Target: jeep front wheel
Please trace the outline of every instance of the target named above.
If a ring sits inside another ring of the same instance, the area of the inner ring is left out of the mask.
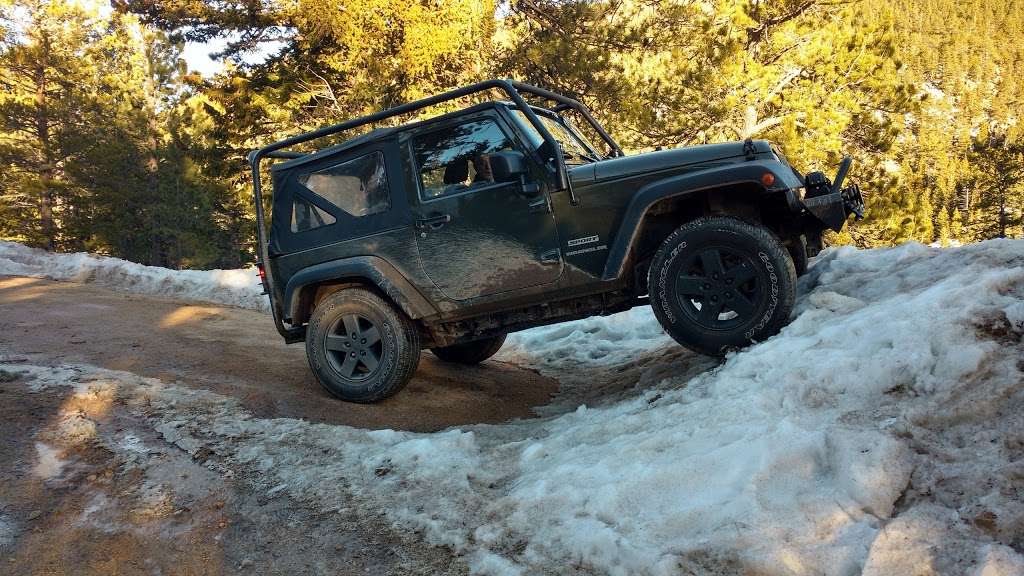
[[[499,351],[507,336],[503,334],[495,337],[442,347],[432,348],[431,352],[442,361],[463,364],[478,364],[491,357]]]
[[[669,334],[683,346],[702,353],[716,355],[763,340],[775,334],[787,323],[795,301],[796,274],[793,261],[782,242],[768,229],[730,217],[704,217],[684,225],[669,236],[655,254],[649,273],[650,301],[656,317]]]
[[[330,294],[318,304],[308,324],[306,338],[307,358],[317,381],[331,394],[343,400],[364,403],[376,402],[392,395],[404,387],[416,370],[420,355],[419,334],[412,322],[377,294],[363,288],[347,288]]]

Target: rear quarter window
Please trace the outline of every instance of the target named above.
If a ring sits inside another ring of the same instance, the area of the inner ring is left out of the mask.
[[[304,232],[333,224],[337,221],[334,217],[320,208],[301,198],[295,198],[293,202],[290,230],[294,233]]]
[[[390,209],[390,195],[385,171],[384,156],[378,151],[343,162],[322,170],[298,175],[299,183],[353,217],[361,217],[384,212]]]

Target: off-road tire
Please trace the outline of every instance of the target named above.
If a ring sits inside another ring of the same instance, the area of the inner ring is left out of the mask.
[[[818,232],[805,237],[805,246],[807,254],[809,258],[817,256],[824,248],[823,232]]]
[[[767,339],[788,323],[795,299],[796,275],[794,264],[785,246],[769,229],[731,217],[714,216],[699,218],[680,227],[665,240],[653,258],[648,277],[651,306],[655,315],[667,332],[680,344],[695,351],[711,355],[722,355],[731,350]]]
[[[415,372],[420,358],[420,338],[415,325],[401,312],[374,292],[361,288],[346,288],[328,295],[316,307],[308,324],[306,336],[306,348],[309,364],[318,382],[331,394],[345,401],[364,403],[377,402],[394,394],[403,388]]]
[[[446,362],[465,364],[478,364],[496,354],[505,342],[506,335],[499,336],[443,347],[432,348],[431,352],[440,359]]]
[[[788,251],[793,261],[796,275],[798,278],[802,276],[807,272],[808,266],[808,251],[805,237],[802,234],[794,239],[792,244],[787,246]]]

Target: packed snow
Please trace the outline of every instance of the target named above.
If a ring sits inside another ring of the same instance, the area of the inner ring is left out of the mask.
[[[35,476],[44,480],[52,479],[59,476],[65,465],[66,461],[60,458],[60,452],[53,447],[41,442],[36,442],[35,446],[37,454],[36,461],[32,471]]]
[[[793,322],[774,338],[729,356],[722,364],[699,374],[669,374],[625,399],[542,418],[424,434],[395,431],[369,431],[289,419],[256,419],[230,399],[128,374],[83,367],[9,366],[31,376],[30,387],[108,382],[169,441],[191,453],[211,453],[208,465],[275,495],[283,493],[323,510],[385,515],[396,527],[454,549],[475,573],[496,575],[539,574],[964,574],[999,576],[1024,574],[1024,346],[1024,242],[1004,240],[944,249],[913,244],[878,250],[835,249],[818,258],[803,279]],[[615,363],[669,344],[646,311],[525,331],[511,339],[513,357],[533,356],[541,366],[555,367],[561,360],[595,377],[616,374]]]
[[[663,331],[648,305],[609,316],[597,316],[578,321],[544,326],[509,335],[501,351],[506,357],[513,358],[519,356],[528,357],[542,368],[557,372],[571,371],[578,367],[607,367],[620,365],[633,359],[638,353],[673,345],[674,341]]]
[[[115,290],[164,296],[180,299],[211,302],[258,310],[269,310],[267,298],[261,295],[262,288],[255,268],[227,270],[175,270],[138,264],[119,259],[84,253],[53,253],[12,242],[0,241],[0,275],[28,276],[56,280],[98,284]]]

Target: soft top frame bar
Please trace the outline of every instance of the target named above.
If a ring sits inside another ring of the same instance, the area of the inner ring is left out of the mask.
[[[448,101],[488,90],[500,90],[506,93],[517,108],[521,110],[543,139],[542,149],[551,156],[544,159],[554,171],[557,190],[571,190],[567,172],[560,146],[520,93],[524,93],[557,103],[551,111],[558,112],[571,109],[579,113],[604,141],[608,146],[613,156],[625,155],[620,147],[580,102],[562,95],[513,80],[492,79],[470,85],[333,125],[328,126],[275,142],[247,154],[252,173],[258,240],[257,262],[262,272],[262,284],[271,301],[271,308],[277,330],[289,343],[301,339],[302,326],[286,327],[282,321],[283,315],[280,302],[275,298],[272,271],[270,267],[260,173],[260,162],[267,158],[292,159],[302,157],[304,153],[285,150],[291,147]]]

